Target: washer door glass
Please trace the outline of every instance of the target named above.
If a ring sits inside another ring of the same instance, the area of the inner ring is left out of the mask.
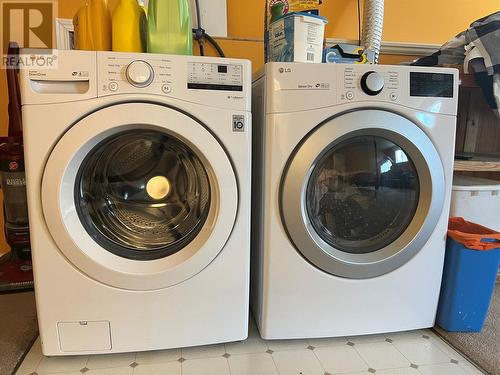
[[[80,219],[88,233],[105,249],[117,255],[130,259],[145,260],[158,259],[171,255],[180,250],[195,238],[203,226],[210,208],[210,186],[208,174],[201,161],[194,151],[178,139],[166,133],[150,130],[133,130],[115,134],[96,145],[80,166],[75,185],[75,203]]]
[[[417,171],[414,164],[407,153],[399,146],[387,139],[376,136],[358,136],[342,141],[326,152],[313,169],[306,191],[306,206],[309,219],[315,231],[329,245],[341,251],[356,254],[362,254],[376,251],[387,246],[400,237],[414,217],[419,199],[419,184]]]

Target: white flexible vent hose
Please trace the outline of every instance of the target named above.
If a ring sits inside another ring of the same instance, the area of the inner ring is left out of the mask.
[[[363,24],[361,45],[367,50],[375,51],[375,63],[378,63],[382,37],[384,12],[384,0],[366,0],[364,5],[363,16]]]

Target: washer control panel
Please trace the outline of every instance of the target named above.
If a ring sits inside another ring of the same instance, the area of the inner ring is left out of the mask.
[[[96,58],[97,97],[124,95],[130,95],[130,99],[135,100],[143,98],[154,100],[183,101],[221,108],[250,110],[251,106],[251,64],[249,60],[181,55],[174,55],[99,51],[93,53]]]
[[[243,91],[243,66],[236,64],[226,64],[202,62],[188,62],[188,75],[187,88],[190,89],[212,90],[233,91]]]
[[[240,95],[244,90],[244,78],[245,69],[242,63],[226,62],[193,61],[192,57],[182,56],[183,62],[176,61],[179,57],[175,56],[148,54],[149,55],[135,54],[101,53],[98,60],[99,78],[99,90],[102,96],[123,93],[149,93],[163,95],[182,95],[182,92],[189,92],[196,91],[205,93],[209,90],[221,92],[233,92]]]
[[[156,55],[148,56],[142,60],[138,54],[135,58],[126,54],[110,53],[101,53],[98,60],[99,91],[101,95],[108,95],[120,93],[125,93],[144,92],[162,94],[170,93],[173,80],[173,65],[171,60],[168,56]]]

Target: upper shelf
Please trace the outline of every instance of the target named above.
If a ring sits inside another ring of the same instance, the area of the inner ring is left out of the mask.
[[[457,171],[484,172],[500,172],[500,155],[474,154],[467,154],[463,155],[471,158],[467,160],[455,160],[454,165],[454,170]]]

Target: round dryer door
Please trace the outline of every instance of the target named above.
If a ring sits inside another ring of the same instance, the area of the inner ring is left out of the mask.
[[[300,253],[315,266],[333,275],[349,278],[368,278],[378,276],[399,268],[414,256],[427,241],[438,221],[442,211],[445,196],[443,167],[437,151],[428,137],[416,124],[396,114],[379,110],[360,110],[333,118],[318,126],[296,149],[289,163],[282,181],[281,194],[281,209],[284,223],[291,239]]]
[[[210,263],[223,248],[234,226],[238,203],[237,181],[230,160],[215,136],[197,121],[175,109],[159,105],[140,103],[126,103],[105,108],[93,113],[74,124],[55,146],[46,165],[42,185],[42,204],[49,230],[60,250],[74,266],[97,281],[116,287],[135,290],[152,290],[174,285],[195,275]]]

